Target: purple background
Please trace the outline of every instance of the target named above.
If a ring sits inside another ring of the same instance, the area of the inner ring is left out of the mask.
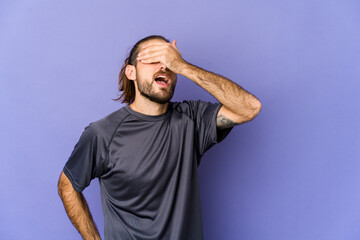
[[[131,46],[142,37],[153,34],[162,34],[171,40],[176,39],[186,61],[230,78],[258,97],[262,103],[262,111],[255,120],[235,128],[223,142],[213,147],[203,158],[200,168],[201,197],[205,239],[279,240],[360,239],[360,132],[358,124],[360,119],[359,101],[360,53],[360,2],[356,0],[307,0],[297,1],[261,0],[201,1],[197,0],[172,2],[168,1],[19,1],[9,0],[0,2],[0,144],[1,160],[0,189],[0,239],[80,239],[79,235],[67,217],[57,193],[58,176],[85,126],[123,106],[111,100],[116,94],[118,72]],[[213,97],[189,80],[180,76],[173,100],[196,99],[214,101]],[[97,179],[84,192],[99,230],[103,235],[103,220]]]

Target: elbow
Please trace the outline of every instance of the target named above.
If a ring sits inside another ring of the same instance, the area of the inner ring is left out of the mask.
[[[248,117],[248,121],[250,121],[256,117],[260,112],[262,108],[262,105],[260,101],[258,100],[256,100],[256,102],[255,100],[251,106]]]
[[[260,101],[258,99],[255,107],[254,116],[255,118],[260,112],[262,108],[262,105]]]
[[[243,111],[240,115],[239,113],[235,119],[234,117],[234,121],[237,125],[240,124],[251,121],[252,120],[260,113],[262,106],[259,100],[257,103],[252,105],[245,109],[244,108],[242,109]]]

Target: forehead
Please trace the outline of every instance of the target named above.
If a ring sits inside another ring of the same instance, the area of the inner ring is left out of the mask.
[[[141,43],[139,47],[140,49],[143,48],[153,45],[161,44],[163,43],[167,43],[167,42],[161,39],[149,39],[151,40],[147,40],[146,42]]]

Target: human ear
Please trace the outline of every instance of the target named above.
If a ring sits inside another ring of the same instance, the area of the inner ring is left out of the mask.
[[[131,65],[127,65],[125,71],[125,73],[126,77],[130,80],[136,80],[136,70],[135,66]]]

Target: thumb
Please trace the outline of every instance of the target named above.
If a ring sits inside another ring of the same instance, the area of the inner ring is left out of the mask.
[[[178,40],[173,40],[171,44],[174,48],[178,50],[177,46],[176,45],[176,41]]]

